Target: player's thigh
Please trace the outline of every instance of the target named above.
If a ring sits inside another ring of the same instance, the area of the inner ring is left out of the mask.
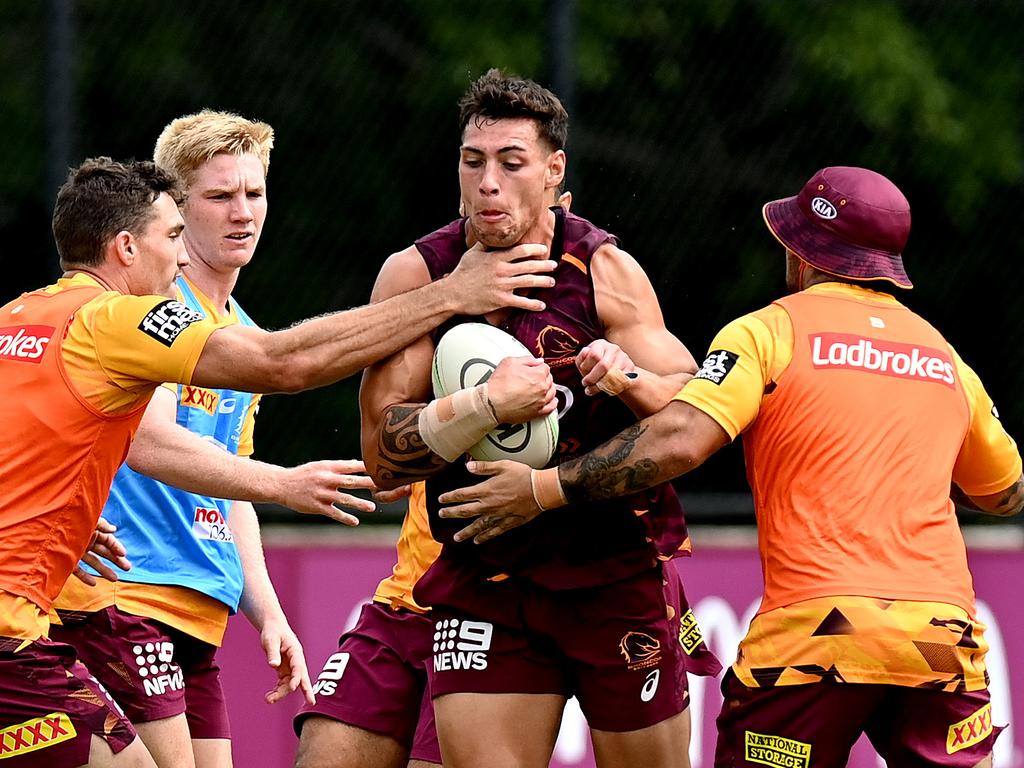
[[[760,688],[749,688],[744,685],[728,670],[722,684],[723,706],[717,721],[718,734],[714,766],[721,768],[780,766],[795,768],[845,768],[851,749],[863,731],[866,723],[885,697],[885,686],[817,683]]]
[[[111,754],[122,752],[138,739],[136,732],[108,693],[77,660],[73,647],[43,639],[26,644],[20,640],[0,638],[0,732],[0,761],[11,768],[34,766],[65,768],[87,764],[95,736],[104,743]]]
[[[485,765],[489,768],[547,768],[553,752],[566,699],[558,694],[531,694],[453,693],[433,698],[443,763],[446,768],[477,768]]]
[[[429,619],[416,614],[396,612],[377,604],[369,604],[364,607],[356,626],[340,638],[338,650],[325,661],[315,683],[316,704],[304,706],[295,717],[294,726],[311,755],[326,727],[320,726],[306,734],[306,721],[328,719],[353,726],[358,730],[390,737],[407,752],[414,745],[428,679],[422,660],[429,651],[433,630]],[[344,729],[329,733],[346,733]]]
[[[646,768],[690,768],[688,752],[690,737],[690,713],[687,709],[674,716],[651,726],[634,731],[618,732],[591,730],[591,734],[597,768],[625,768],[642,765]]]
[[[303,719],[295,768],[405,768],[409,754],[409,749],[394,738],[327,717],[313,714]]]
[[[219,663],[216,657],[218,648],[175,630],[177,654],[184,677],[185,716],[192,742],[211,742],[218,752],[226,752],[230,756],[230,743],[231,733],[225,694],[221,680]],[[200,765],[197,752],[197,765]]]
[[[125,613],[113,606],[84,615],[76,614],[65,618],[64,626],[54,628],[52,633],[55,640],[73,645],[80,659],[107,689],[133,723],[152,721],[171,717],[185,711],[184,681],[171,628],[157,620]]]
[[[889,696],[864,728],[873,745],[890,768],[930,766],[949,766],[953,768],[972,768],[990,763],[995,739],[1003,728],[993,723],[989,692],[985,690],[969,692],[951,692],[889,686]]]
[[[687,708],[689,701],[686,674],[685,654],[678,638],[678,623],[667,602],[660,567],[622,581],[551,598],[557,608],[545,629],[555,638],[573,684],[572,689],[591,728],[600,731],[622,733],[642,730],[675,717]]]
[[[84,768],[154,768],[156,764],[141,740],[137,738],[121,751],[115,754],[104,740],[94,734],[91,739],[89,759]]]
[[[232,768],[231,739],[215,738],[192,739],[192,747],[196,768]]]
[[[194,768],[196,763],[193,757],[192,743],[184,713],[170,717],[135,724],[137,732],[159,768]]]

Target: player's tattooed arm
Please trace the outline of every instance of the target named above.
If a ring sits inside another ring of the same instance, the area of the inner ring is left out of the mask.
[[[994,494],[982,496],[967,495],[957,486],[953,486],[951,497],[955,502],[969,508],[989,514],[1001,516],[1012,516],[1020,513],[1024,507],[1024,474],[1016,480],[1016,482],[1004,490]]]
[[[430,477],[448,464],[425,444],[419,432],[418,424],[420,412],[426,407],[422,404],[396,404],[385,409],[380,425],[378,441],[377,469],[381,476],[393,480],[412,482]]]
[[[584,499],[605,499],[625,495],[648,488],[657,483],[659,478],[659,467],[658,462],[637,452],[637,443],[648,429],[642,424],[634,424],[606,443],[580,458],[562,465],[559,472],[565,494],[570,503],[580,502]]]

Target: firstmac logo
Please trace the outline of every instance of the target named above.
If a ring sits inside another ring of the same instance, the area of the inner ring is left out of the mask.
[[[819,217],[830,220],[836,218],[837,214],[837,210],[830,201],[822,197],[815,197],[811,202],[811,208]]]

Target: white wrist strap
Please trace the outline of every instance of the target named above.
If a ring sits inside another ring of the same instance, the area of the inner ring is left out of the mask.
[[[457,391],[451,395],[433,401],[420,412],[418,423],[419,432],[425,444],[435,453],[448,462],[453,462],[467,450],[478,442],[498,424],[496,415],[487,395],[487,383]]]

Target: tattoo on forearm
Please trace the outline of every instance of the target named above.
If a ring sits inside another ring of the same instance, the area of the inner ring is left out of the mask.
[[[423,441],[418,430],[418,420],[422,405],[397,405],[389,407],[384,415],[378,441],[379,470],[383,476],[392,479],[420,479],[431,476],[447,465],[443,459],[432,452]]]
[[[588,454],[564,465],[561,469],[563,488],[569,503],[577,503],[586,499],[598,500],[621,496],[648,488],[657,482],[659,467],[655,461],[641,456],[633,457],[638,440],[647,429],[636,423]]]

